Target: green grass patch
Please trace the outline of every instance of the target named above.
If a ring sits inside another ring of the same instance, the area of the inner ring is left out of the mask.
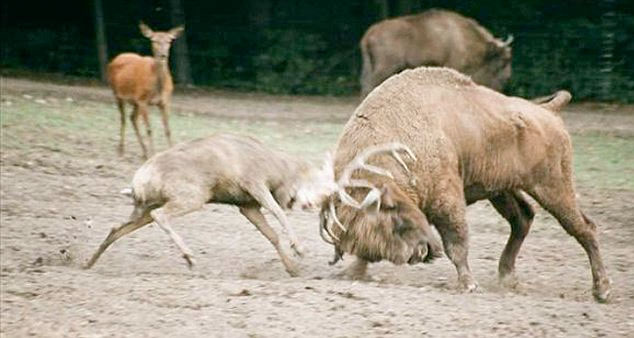
[[[70,102],[63,100],[41,103],[32,98],[4,95],[1,107],[0,120],[2,127],[1,139],[2,149],[18,149],[26,151],[35,144],[68,154],[74,154],[74,143],[80,140],[88,143],[107,154],[115,157],[119,134],[119,114],[114,104],[108,104],[89,101]],[[199,115],[188,116],[174,113],[170,121],[175,142],[181,142],[219,132],[230,132],[254,136],[270,146],[296,154],[311,160],[320,160],[325,151],[332,150],[343,125],[338,123],[291,121],[271,121],[217,118]],[[575,175],[578,185],[601,188],[634,190],[634,139],[600,134],[573,135]],[[167,147],[159,115],[155,108],[150,109],[156,150],[161,150]],[[127,132],[127,152],[140,154],[140,149],[129,122]]]
[[[42,103],[35,102],[35,98],[3,96],[0,118],[2,129],[2,148],[27,149],[35,144],[72,151],[73,141],[80,139],[87,141],[104,151],[114,153],[119,139],[119,113],[115,105],[88,101],[69,102],[64,100]],[[311,159],[320,159],[325,151],[331,150],[343,125],[333,123],[290,121],[271,121],[217,118],[201,115],[184,115],[176,113],[171,115],[170,122],[174,142],[182,142],[220,132],[229,132],[254,136],[270,146]],[[167,145],[158,109],[151,107],[150,112],[154,143],[157,150],[166,149]],[[127,151],[141,153],[131,125],[128,119],[126,130]],[[141,132],[145,134],[145,125],[140,120],[139,125]]]
[[[622,189],[634,191],[634,138],[627,138],[610,135],[592,134],[584,135],[573,135],[575,177],[578,185],[592,187],[616,189]]]

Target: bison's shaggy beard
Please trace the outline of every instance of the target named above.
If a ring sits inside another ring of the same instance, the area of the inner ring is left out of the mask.
[[[339,220],[348,227],[346,232],[340,231],[337,235],[341,240],[335,245],[338,252],[351,254],[371,262],[377,262],[385,259],[397,265],[408,263],[412,264],[432,259],[428,257],[427,238],[417,225],[408,220],[400,219],[395,211],[388,211],[370,212],[357,210],[347,207],[340,207],[338,212]]]

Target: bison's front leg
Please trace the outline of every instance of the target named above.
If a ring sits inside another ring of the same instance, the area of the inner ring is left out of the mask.
[[[333,277],[338,278],[352,280],[365,280],[369,279],[367,273],[368,261],[364,259],[357,257],[353,263],[340,272],[336,273]]]
[[[446,255],[456,267],[458,275],[458,281],[461,287],[465,290],[471,292],[476,290],[478,286],[476,281],[473,276],[468,264],[468,227],[466,221],[465,214],[466,206],[461,193],[451,194],[449,190],[444,190],[448,193],[443,196],[443,200],[439,200],[432,206],[433,212],[432,222],[436,227],[442,238],[443,243]]]

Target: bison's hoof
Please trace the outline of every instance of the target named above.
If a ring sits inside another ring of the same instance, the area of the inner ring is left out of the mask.
[[[499,279],[498,280],[500,286],[507,289],[516,289],[519,285],[519,281],[514,273],[510,273],[505,275],[500,275]]]

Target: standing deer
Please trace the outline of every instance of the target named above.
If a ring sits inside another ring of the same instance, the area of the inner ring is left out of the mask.
[[[166,32],[155,32],[142,22],[138,25],[142,34],[152,41],[153,57],[142,56],[134,53],[122,53],[115,57],[108,65],[108,79],[116,98],[121,117],[119,155],[123,154],[125,150],[125,128],[126,124],[125,103],[129,103],[134,107],[130,117],[134,130],[142,149],[144,158],[148,158],[148,150],[138,127],[138,118],[142,117],[146,126],[147,136],[149,140],[149,153],[154,151],[151,128],[148,116],[148,105],[157,105],[161,111],[165,135],[170,146],[172,145],[171,134],[169,127],[169,109],[173,88],[172,78],[169,69],[168,60],[170,45],[184,30],[183,26],[176,27]]]

